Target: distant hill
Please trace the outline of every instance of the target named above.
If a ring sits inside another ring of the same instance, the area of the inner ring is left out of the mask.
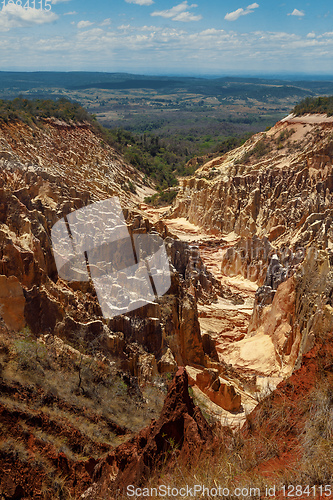
[[[159,89],[163,88],[170,89],[180,88],[204,95],[221,95],[225,96],[232,95],[236,97],[250,97],[255,98],[264,93],[268,96],[284,97],[288,95],[304,96],[333,92],[333,81],[298,81],[275,79],[234,77],[212,78],[178,77],[137,75],[125,73],[83,72],[0,72],[0,92],[6,89],[16,90],[20,92],[26,92],[34,89],[61,88],[70,90],[95,88],[108,89],[131,89],[146,88]]]

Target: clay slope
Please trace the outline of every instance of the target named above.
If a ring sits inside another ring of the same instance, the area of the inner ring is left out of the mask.
[[[332,405],[331,389],[332,385],[332,333],[323,338],[318,338],[315,346],[303,357],[299,367],[288,379],[280,383],[275,391],[261,402],[249,416],[242,430],[241,434],[246,442],[252,442],[252,446],[256,451],[256,464],[254,470],[256,474],[260,475],[278,485],[282,482],[291,484],[312,485],[329,484],[332,479],[333,464],[331,443]],[[283,493],[277,494],[277,498],[283,498]]]

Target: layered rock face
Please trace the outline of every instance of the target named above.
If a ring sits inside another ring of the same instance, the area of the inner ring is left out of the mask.
[[[204,364],[207,357],[200,334],[195,294],[205,299],[216,292],[208,272],[205,281],[199,282],[191,270],[191,252],[186,245],[178,248],[162,222],[151,223],[135,206],[149,191],[142,181],[142,174],[126,163],[85,124],[69,125],[50,120],[34,128],[18,123],[2,124],[0,132],[1,149],[0,156],[0,367],[2,390],[0,401],[3,445],[0,449],[0,483],[7,486],[0,492],[8,497],[19,493],[33,499],[42,488],[57,488],[58,476],[65,475],[64,495],[79,495],[89,484],[92,467],[80,455],[90,456],[93,466],[98,458],[148,423],[160,410],[167,381],[180,364]],[[165,239],[165,246],[170,258],[171,289],[158,299],[130,312],[110,318],[104,318],[92,280],[82,281],[68,281],[59,276],[52,249],[51,230],[55,223],[77,210],[112,196],[119,197],[130,237],[153,234]],[[40,463],[38,479],[33,483],[36,455]],[[19,414],[8,399],[8,395],[19,400]],[[136,184],[137,195],[129,194],[128,180]],[[60,413],[63,417],[56,428],[53,423]],[[23,427],[16,423],[21,419]]]
[[[231,277],[241,276],[258,284],[252,316],[245,336],[237,341],[224,344],[220,341],[218,348],[220,358],[246,373],[254,372],[274,376],[286,376],[291,373],[303,355],[313,344],[315,337],[330,330],[332,319],[330,307],[331,272],[330,257],[333,240],[331,228],[332,216],[332,170],[333,147],[332,137],[333,121],[324,115],[311,115],[300,117],[290,115],[266,132],[255,135],[239,148],[209,162],[198,170],[192,178],[184,179],[175,204],[168,217],[187,217],[189,221],[222,239],[221,262],[221,273]]]
[[[268,132],[258,133],[247,141],[243,146],[209,162],[198,170],[193,178],[184,179],[172,214],[187,217],[189,221],[203,227],[208,231],[216,231],[226,233],[234,232],[240,236],[250,238],[255,234],[260,238],[266,237],[271,241],[282,241],[281,236],[288,231],[284,243],[298,243],[303,245],[315,238],[324,244],[330,237],[330,230],[333,177],[332,163],[333,145],[330,134],[333,127],[333,122],[323,117],[315,122],[309,117],[296,118],[290,116],[273,126]]]
[[[84,200],[86,205],[88,198],[93,201],[116,195],[127,200],[127,206],[131,197],[134,201],[138,200],[144,189],[142,181],[144,176],[125,161],[114,149],[103,143],[101,137],[92,130],[89,124],[81,123],[70,124],[54,119],[41,120],[40,126],[29,126],[20,122],[1,123],[0,150],[1,165],[9,170],[8,174],[13,190],[19,190],[30,184],[29,180],[37,173],[41,178],[37,183],[32,198],[35,202],[47,200],[54,209],[57,196],[63,197],[62,204],[71,199],[81,205]],[[135,183],[138,193],[138,197],[129,194],[128,181]],[[50,188],[50,183],[55,180],[62,186],[63,190]],[[22,191],[18,197],[22,203],[26,192]],[[10,175],[13,165],[15,174]],[[64,207],[68,212],[72,207]],[[3,178],[2,187],[6,184]]]
[[[20,123],[2,126],[2,141],[3,153],[0,198],[0,271],[3,283],[2,302],[2,315],[8,326],[19,331],[27,324],[36,335],[56,332],[59,337],[74,340],[79,331],[85,343],[89,343],[96,336],[107,335],[109,339],[112,333],[122,332],[125,342],[137,342],[159,358],[167,352],[167,324],[175,340],[174,356],[178,357],[178,363],[195,361],[202,364],[204,353],[200,337],[195,305],[186,291],[182,291],[177,269],[181,272],[186,269],[190,257],[186,253],[181,262],[177,259],[172,240],[167,245],[168,251],[175,264],[172,280],[172,291],[179,297],[171,300],[162,297],[160,304],[151,304],[108,323],[102,318],[104,326],[89,333],[84,324],[101,318],[101,310],[91,281],[66,281],[58,277],[51,244],[51,227],[59,220],[76,210],[87,206],[93,202],[116,194],[125,206],[133,206],[136,199],[125,190],[127,179],[137,180],[138,191],[143,190],[142,175],[124,162],[110,147],[100,145],[100,139],[85,125],[69,125],[55,121],[47,121],[42,128],[33,129]],[[134,236],[154,232],[165,238],[167,231],[163,224],[157,223],[155,227],[141,215],[124,208],[123,212],[127,220],[130,233]],[[114,348],[113,354],[123,356],[124,344],[108,341],[102,345]],[[128,363],[134,375],[137,370],[132,361]],[[168,300],[172,307],[163,307]],[[41,153],[36,156],[36,144]],[[185,276],[179,277],[184,282]]]
[[[0,314],[9,328],[16,330],[22,329],[25,325],[24,311],[25,301],[23,289],[18,280],[15,276],[6,277],[3,274],[0,278]]]
[[[207,394],[212,401],[226,410],[233,412],[239,410],[241,406],[241,396],[236,391],[233,385],[223,378],[219,377],[218,370],[214,369],[206,369],[197,374],[195,382],[200,389]]]

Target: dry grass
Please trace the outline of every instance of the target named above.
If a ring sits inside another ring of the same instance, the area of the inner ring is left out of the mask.
[[[333,481],[333,389],[331,385],[326,382],[324,382],[314,390],[309,399],[309,408],[308,417],[305,424],[304,431],[301,441],[301,445],[303,452],[303,456],[299,466],[298,476],[302,483],[315,484],[331,484]]]
[[[50,401],[51,406],[62,406],[71,407],[76,414],[82,407],[100,417],[101,421],[109,419],[132,432],[137,432],[154,418],[158,417],[164,402],[165,392],[165,381],[160,377],[153,381],[142,390],[137,386],[131,386],[123,379],[122,375],[114,365],[101,362],[91,356],[85,356],[80,359],[71,360],[65,356],[58,356],[43,344],[32,337],[29,332],[24,331],[11,341],[7,342],[5,348],[0,351],[1,374],[6,383],[18,383],[23,387],[29,386],[36,394],[42,392],[50,397],[45,398]],[[49,403],[45,404],[42,399],[29,401],[28,407],[36,409],[45,408]],[[106,435],[107,442],[111,439]]]
[[[277,494],[283,485],[319,485],[332,484],[333,478],[333,386],[323,377],[312,392],[294,401],[280,394],[279,398],[268,397],[260,403],[254,414],[247,417],[248,432],[240,431],[221,441],[221,450],[197,457],[192,466],[179,462],[176,447],[170,453],[172,461],[165,464],[143,487],[154,488],[164,485],[179,490],[188,487],[193,489],[195,485],[203,485],[210,490],[214,488],[228,489],[228,494],[222,494],[219,498],[231,500],[238,498],[271,498],[266,492],[266,487],[270,488],[275,486]],[[199,498],[208,499],[215,497],[208,492],[198,494]],[[244,494],[235,494],[235,488],[244,489]],[[295,428],[291,428],[292,418],[296,419]],[[287,389],[292,392],[293,386],[288,384]],[[297,426],[297,418],[301,418],[301,425]],[[180,494],[173,497],[179,499],[184,497]],[[285,463],[285,453],[290,455]],[[128,498],[125,494],[122,498]]]

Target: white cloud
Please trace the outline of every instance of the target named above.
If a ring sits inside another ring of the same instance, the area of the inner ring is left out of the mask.
[[[324,72],[326,67],[331,67],[333,48],[333,32],[316,32],[315,38],[290,32],[260,30],[244,32],[212,28],[206,29],[188,29],[189,23],[175,23],[171,26],[159,26],[149,25],[143,26],[127,25],[117,29],[116,23],[102,28],[96,24],[81,30],[68,29],[64,36],[38,36],[38,29],[30,30],[30,34],[8,33],[0,33],[0,64],[2,69],[10,70],[14,61],[17,68],[24,70],[73,70],[110,71],[110,67],[116,71],[132,71],[140,74],[150,72],[169,73],[188,72],[193,73],[198,67],[207,73],[216,74],[216,68],[223,68],[224,74],[236,71],[252,72],[257,71],[263,73],[269,68],[276,72],[306,72],[314,74]],[[67,27],[71,29],[69,17]]]
[[[92,29],[85,31],[80,31],[77,36],[80,38],[86,40],[84,41],[88,41],[92,39],[95,39],[102,36],[104,34],[105,36],[105,32],[100,28],[92,28]]]
[[[78,21],[77,26],[80,30],[81,29],[88,27],[94,24],[93,22],[87,21],[83,21],[83,20],[79,22]]]
[[[51,0],[51,4],[55,5],[56,4],[62,3],[70,1],[71,0]]]
[[[211,36],[218,35],[218,34],[223,32],[225,30],[218,30],[214,28],[209,28],[211,29],[207,29],[201,32],[200,34],[204,36]]]
[[[77,12],[75,11],[71,11],[63,14],[64,16],[71,15],[77,15]]]
[[[109,26],[111,23],[111,19],[109,18],[105,19],[98,25],[103,26]]]
[[[155,2],[152,0],[124,0],[128,3],[131,3],[136,4],[142,6],[148,6],[153,4]]]
[[[153,16],[160,16],[166,18],[171,18],[180,13],[181,12],[186,11],[189,7],[188,5],[187,0],[180,4],[171,8],[171,9],[166,10],[162,11],[155,11],[150,15]]]
[[[295,8],[293,11],[293,12],[286,14],[289,15],[301,17],[305,16],[305,13],[304,12],[299,10]]]
[[[149,31],[155,33],[157,31],[161,31],[162,29],[161,27],[151,26],[144,25],[144,26],[139,27],[135,28],[141,31]]]
[[[238,19],[242,14],[243,16],[245,12],[243,8],[242,8],[237,9],[237,10],[230,13],[227,13],[224,18],[226,20],[230,21],[234,21]]]
[[[200,15],[193,15],[192,13],[185,11],[186,12],[182,12],[175,16],[172,20],[175,21],[189,22],[190,21],[198,21],[202,19],[202,16]]]
[[[199,21],[203,17],[200,15],[195,16],[186,10],[197,7],[197,4],[193,4],[189,5],[188,4],[187,0],[186,0],[181,3],[175,6],[170,9],[162,11],[154,11],[150,16],[158,16],[166,18],[170,18],[174,21],[181,21],[185,22],[192,21]]]
[[[315,38],[316,36],[315,32],[311,31],[313,32],[311,32],[307,34],[307,38]]]
[[[233,21],[237,20],[240,16],[247,15],[253,12],[253,10],[259,7],[259,4],[255,3],[254,3],[247,6],[246,9],[240,8],[235,11],[226,14],[224,18],[225,20],[229,21]]]
[[[0,12],[0,31],[8,31],[13,28],[44,24],[56,21],[60,17],[52,12],[39,9],[25,9],[21,6],[14,4],[6,4]]]

